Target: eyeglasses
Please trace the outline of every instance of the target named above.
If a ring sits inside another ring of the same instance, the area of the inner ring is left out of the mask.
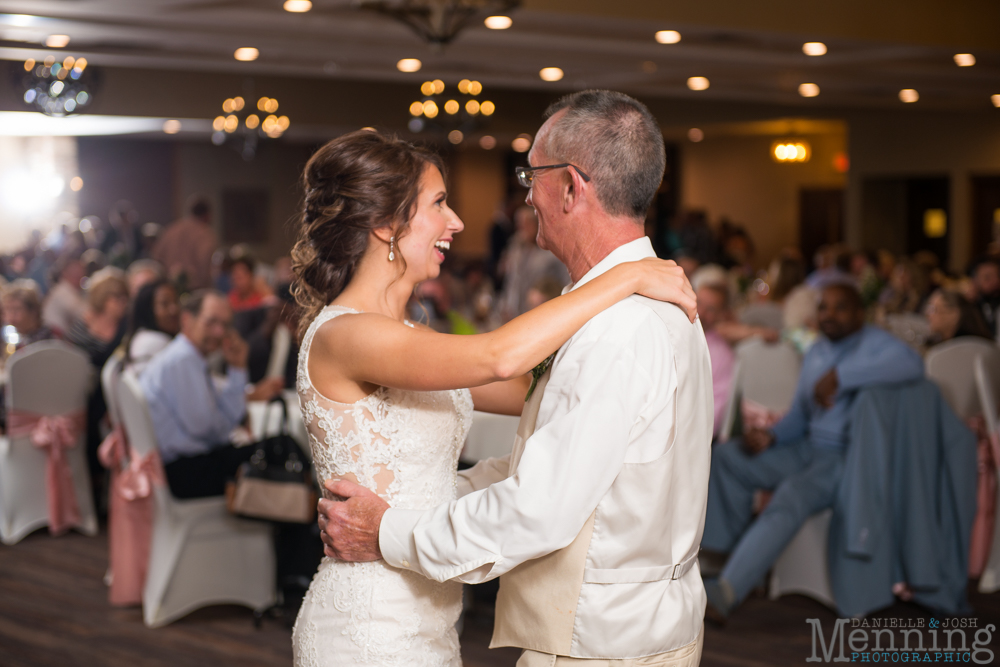
[[[531,188],[535,172],[542,170],[567,167],[571,167],[576,170],[586,183],[592,179],[578,167],[570,163],[562,163],[560,164],[550,165],[535,167],[516,167],[515,170],[519,183],[524,187]]]

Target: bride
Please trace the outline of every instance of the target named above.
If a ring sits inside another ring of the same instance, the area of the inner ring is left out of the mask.
[[[455,498],[457,460],[475,410],[520,415],[532,376],[527,372],[547,358],[597,313],[635,292],[681,304],[693,318],[694,300],[690,286],[675,263],[648,259],[619,266],[574,291],[526,313],[491,333],[468,336],[443,335],[405,320],[406,306],[416,283],[437,277],[452,240],[465,225],[447,205],[442,162],[431,152],[372,131],[357,131],[327,143],[310,159],[304,171],[305,207],[293,253],[297,300],[304,312],[297,387],[319,479],[344,478],[373,490],[395,508],[426,509]],[[324,558],[305,598],[293,631],[294,664],[300,667],[338,665],[461,667],[456,623],[462,607],[461,583],[437,583],[411,572],[394,569],[383,562],[347,563]]]

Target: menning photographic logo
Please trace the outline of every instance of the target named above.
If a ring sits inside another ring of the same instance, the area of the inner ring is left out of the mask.
[[[825,636],[820,619],[806,619],[812,630],[812,654],[805,662],[861,662],[865,663],[904,662],[966,663],[987,664],[993,662],[994,654],[988,647],[995,627],[992,623],[980,629],[977,618],[954,618],[941,621],[932,618],[925,623],[925,619],[897,618],[878,618],[874,619],[837,619],[830,637]],[[897,646],[897,632],[901,637],[901,646]],[[845,652],[845,640],[849,651]]]

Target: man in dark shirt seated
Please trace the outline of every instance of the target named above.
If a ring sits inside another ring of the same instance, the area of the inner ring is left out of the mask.
[[[845,284],[830,284],[823,290],[817,316],[822,335],[805,357],[790,412],[770,430],[749,430],[742,439],[720,444],[713,451],[705,527],[702,545],[707,550],[731,554],[718,578],[706,581],[707,618],[721,623],[760,582],[805,521],[814,514],[832,506],[843,475],[853,402],[859,390],[868,386],[917,380],[923,376],[922,359],[904,343],[878,328],[866,326],[863,302],[855,287]],[[752,506],[753,494],[760,489],[775,491],[767,507],[754,520]]]
[[[254,453],[255,447],[234,447],[229,441],[231,432],[245,417],[247,400],[268,400],[282,391],[282,378],[264,380],[256,385],[249,385],[246,372],[248,347],[232,328],[232,313],[226,298],[220,293],[206,290],[195,293],[182,304],[181,333],[149,363],[139,380],[148,403],[160,454],[171,493],[179,499],[223,495],[226,480],[234,475],[237,468]],[[225,382],[217,381],[210,373],[207,357],[221,349],[228,367]]]

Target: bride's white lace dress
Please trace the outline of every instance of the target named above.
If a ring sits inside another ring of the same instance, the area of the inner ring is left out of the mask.
[[[381,387],[369,396],[353,404],[340,404],[317,393],[307,371],[312,338],[319,327],[333,318],[354,311],[338,306],[328,306],[314,319],[303,338],[299,359],[297,389],[310,440],[316,476],[321,480],[352,474],[360,484],[379,493],[393,508],[428,509],[455,498],[457,460],[472,419],[472,401],[468,390],[428,392],[405,391]],[[394,569],[383,562],[346,563],[324,558],[303,602],[293,633],[295,667],[371,665],[381,667],[461,666],[457,633],[454,627],[462,608],[461,583],[438,583],[408,571]]]

